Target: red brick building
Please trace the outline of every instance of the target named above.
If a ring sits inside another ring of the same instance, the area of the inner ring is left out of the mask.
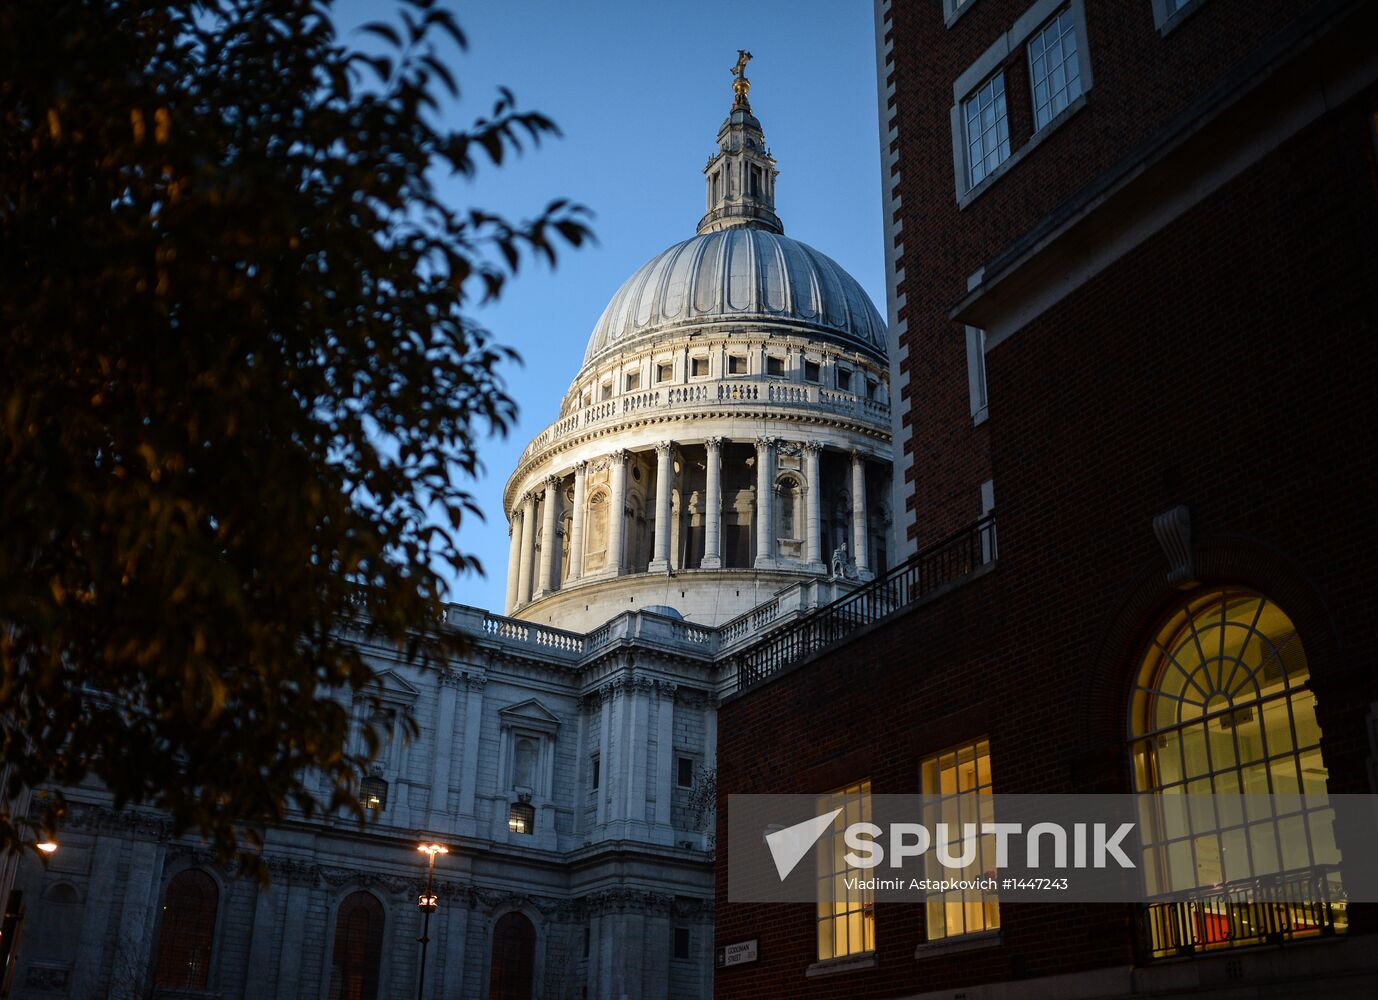
[[[1378,3],[1341,0],[880,0],[877,29],[890,295],[892,381],[897,399],[895,525],[909,563],[743,655],[741,688],[719,710],[719,844],[726,844],[727,795],[772,792],[823,794],[1146,791],[1378,792],[1378,599],[1368,577],[1378,531],[1373,444],[1378,405]],[[717,997],[976,997],[1378,996],[1378,911],[1344,901],[1334,882],[1287,882],[1281,902],[1259,903],[1255,886],[1233,882],[1224,856],[1201,844],[1192,855],[1203,885],[1197,903],[1165,905],[1004,904],[978,895],[907,905],[821,897],[818,906],[730,903],[719,863],[716,943],[758,941],[756,961],[718,970]]]

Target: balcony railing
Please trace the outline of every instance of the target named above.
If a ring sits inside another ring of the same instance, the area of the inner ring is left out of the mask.
[[[1279,875],[1245,884],[1224,886],[1193,899],[1148,904],[1145,910],[1145,930],[1149,955],[1153,958],[1179,957],[1203,951],[1264,944],[1280,944],[1302,938],[1343,933],[1347,928],[1347,903],[1336,868],[1321,866],[1314,870]]]
[[[740,691],[843,639],[862,628],[898,612],[940,588],[970,575],[996,557],[995,515],[989,514],[961,531],[924,550],[869,583],[792,624],[776,630],[742,652],[737,659],[737,686]]]

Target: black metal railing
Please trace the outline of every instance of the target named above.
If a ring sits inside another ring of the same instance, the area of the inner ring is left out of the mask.
[[[1295,939],[1341,933],[1347,929],[1347,903],[1336,868],[1323,866],[1305,872],[1284,874],[1239,885],[1227,885],[1190,899],[1147,904],[1145,911],[1146,945],[1151,958],[1175,957],[1204,951],[1263,944],[1281,944]]]
[[[941,587],[964,578],[996,557],[995,519],[992,513],[924,550],[856,590],[788,626],[775,630],[737,656],[738,690],[742,690],[884,618],[912,604]]]

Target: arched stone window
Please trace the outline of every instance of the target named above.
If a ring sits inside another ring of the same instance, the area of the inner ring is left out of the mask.
[[[529,919],[519,912],[508,912],[494,924],[488,1000],[531,1000],[533,993],[533,969],[535,957],[535,931]]]
[[[587,501],[587,523],[585,527],[584,558],[583,568],[585,573],[604,568],[606,563],[609,532],[609,495],[606,490],[599,490],[594,492]]]
[[[1308,664],[1300,637],[1285,612],[1260,594],[1232,588],[1195,595],[1177,608],[1147,647],[1133,692],[1129,723],[1135,790],[1167,795],[1321,796],[1328,788]],[[1263,813],[1252,804],[1263,799],[1249,799],[1249,808],[1220,808],[1219,822],[1194,828],[1190,812],[1144,832],[1147,845],[1145,875],[1151,896],[1190,890],[1197,900],[1149,906],[1151,945],[1155,956],[1344,929],[1344,904],[1331,904],[1340,892],[1330,810],[1311,800],[1278,800]]]
[[[377,1000],[383,937],[384,907],[373,894],[366,891],[356,891],[344,899],[339,908],[336,921],[329,1000]]]
[[[800,532],[801,513],[800,509],[802,493],[799,481],[791,476],[785,476],[780,479],[777,485],[777,515],[778,535],[781,540],[795,540],[801,537]]]
[[[175,989],[205,990],[207,986],[218,904],[218,887],[213,877],[198,869],[188,869],[175,876],[165,890],[159,936],[159,944],[154,976],[154,986]]]

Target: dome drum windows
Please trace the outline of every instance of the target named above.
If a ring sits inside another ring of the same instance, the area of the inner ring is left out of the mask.
[[[1132,697],[1129,729],[1134,790],[1169,795],[1251,796],[1197,832],[1189,821],[1146,833],[1145,875],[1151,895],[1179,894],[1176,900],[1150,904],[1147,911],[1148,947],[1154,958],[1345,930],[1347,922],[1330,809],[1323,803],[1328,783],[1307,660],[1301,640],[1286,613],[1262,596],[1239,589],[1225,589],[1193,597],[1171,616],[1148,647]]]

